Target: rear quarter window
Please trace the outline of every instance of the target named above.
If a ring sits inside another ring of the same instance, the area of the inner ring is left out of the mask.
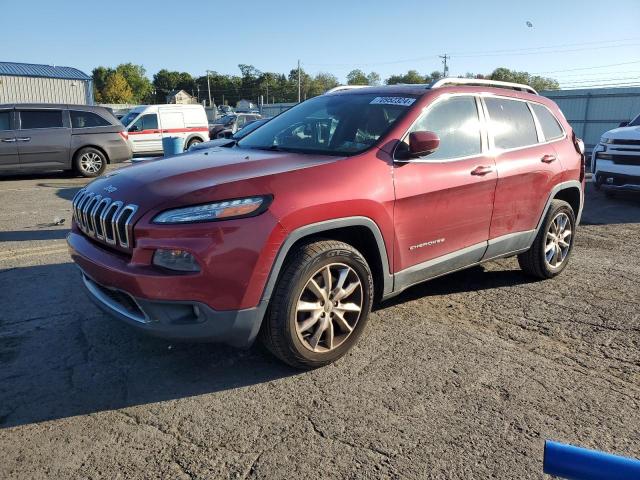
[[[493,135],[495,148],[508,149],[529,146],[538,143],[537,133],[533,117],[526,102],[506,99],[502,98],[485,98],[485,102],[490,118],[490,128]]]
[[[564,132],[554,115],[544,106],[539,104],[531,103],[530,104],[539,122],[546,141],[554,140],[563,137]]]
[[[82,111],[77,111],[71,110],[70,113],[72,128],[85,128],[96,127],[109,126],[111,125],[107,120],[96,114],[92,112]]]

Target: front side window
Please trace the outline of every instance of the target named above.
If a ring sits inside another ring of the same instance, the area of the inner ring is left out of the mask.
[[[416,131],[430,131],[436,133],[440,139],[440,144],[437,150],[425,157],[429,160],[435,160],[450,159],[478,155],[482,153],[480,122],[475,98],[470,96],[454,97],[437,103],[424,114],[412,127],[409,133]],[[404,151],[408,150],[408,134],[405,141],[399,148]]]
[[[348,155],[360,153],[369,148],[382,138],[402,115],[407,112],[416,99],[416,95],[398,94],[383,96],[370,93],[350,93],[335,95],[322,95],[306,101],[282,113],[242,139],[237,145],[243,148],[292,151],[336,155]]]
[[[563,137],[564,133],[558,122],[551,112],[544,106],[539,104],[531,103],[531,106],[539,122],[546,141],[554,140]]]
[[[80,111],[76,111],[72,110],[70,113],[72,128],[86,128],[93,127],[110,126],[111,124],[106,120],[100,116],[92,112]]]
[[[156,114],[146,114],[137,119],[132,126],[132,131],[137,131],[154,130],[158,129],[158,119]]]
[[[11,112],[9,111],[0,111],[0,131],[4,131],[11,130]]]
[[[538,143],[537,133],[533,117],[526,102],[506,99],[502,98],[484,98],[490,118],[490,128],[493,134],[495,148],[506,149],[528,146]]]
[[[61,110],[27,110],[25,111],[20,111],[20,121],[21,129],[60,128],[58,127],[63,127],[62,112]]]
[[[140,112],[138,111],[131,111],[124,115],[120,120],[122,124],[126,127],[138,116]]]

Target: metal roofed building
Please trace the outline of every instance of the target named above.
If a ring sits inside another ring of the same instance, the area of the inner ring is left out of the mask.
[[[601,136],[607,131],[618,127],[621,122],[631,120],[640,113],[640,87],[611,87],[609,88],[598,88],[545,91],[540,92],[540,94],[556,102],[573,128],[577,136],[583,139],[587,151],[591,152],[598,143]]]
[[[93,91],[92,78],[78,69],[70,67],[10,62],[0,62],[0,104],[15,103],[48,103],[71,104],[93,104]]]

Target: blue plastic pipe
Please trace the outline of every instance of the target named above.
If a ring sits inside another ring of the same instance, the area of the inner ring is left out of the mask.
[[[162,143],[164,156],[167,157],[177,155],[183,153],[184,147],[184,139],[177,137],[162,137]]]
[[[543,471],[547,474],[571,480],[640,480],[640,460],[614,455],[551,441],[545,441]]]

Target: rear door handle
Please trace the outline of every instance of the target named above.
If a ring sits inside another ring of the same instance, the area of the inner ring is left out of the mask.
[[[553,162],[558,158],[554,155],[546,154],[548,155],[544,155],[541,159],[541,162],[546,163],[551,163]]]
[[[475,169],[470,172],[472,176],[473,175],[478,176],[482,176],[492,172],[494,169],[490,166],[477,166]]]
[[[16,142],[16,139],[14,138],[5,138],[7,139],[2,139],[2,142],[7,143],[11,143]]]
[[[31,140],[31,138],[29,137],[20,137],[16,139],[17,141],[22,142],[27,142]]]

